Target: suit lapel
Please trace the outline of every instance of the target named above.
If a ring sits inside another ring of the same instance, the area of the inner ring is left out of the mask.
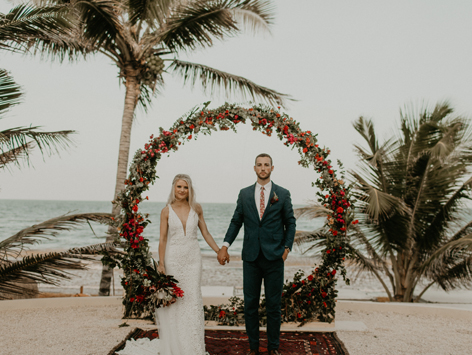
[[[267,215],[272,205],[270,201],[274,195],[274,193],[277,193],[277,186],[276,184],[272,182],[272,185],[268,201],[268,205],[265,210],[262,218],[261,221],[262,222]]]

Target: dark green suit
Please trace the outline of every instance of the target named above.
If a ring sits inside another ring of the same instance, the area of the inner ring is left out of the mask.
[[[289,191],[273,183],[268,202],[262,219],[260,219],[255,198],[255,184],[241,190],[238,199],[236,208],[224,240],[230,244],[234,241],[244,223],[244,239],[242,252],[244,284],[245,318],[247,332],[251,349],[258,349],[259,343],[259,325],[258,312],[262,280],[264,280],[264,284],[267,312],[267,322],[268,350],[276,350],[279,346],[279,341],[281,314],[281,297],[284,279],[284,263],[282,257],[286,246],[292,249],[296,226],[296,221],[294,217],[291,199]]]

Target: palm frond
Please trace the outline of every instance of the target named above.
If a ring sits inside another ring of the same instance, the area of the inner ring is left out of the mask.
[[[37,127],[17,127],[5,130],[0,132],[0,152],[4,153],[17,149],[15,148],[26,146],[32,142],[35,142],[42,154],[46,154],[50,155],[54,153],[58,153],[60,149],[66,149],[71,142],[69,136],[76,132],[70,130],[51,132],[44,132],[35,130],[41,127],[35,126]],[[24,150],[23,152],[28,158],[28,150]]]
[[[377,221],[382,218],[386,218],[394,214],[394,213],[405,214],[409,212],[408,208],[405,204],[402,199],[387,193],[381,191],[368,184],[357,172],[350,172],[355,177],[359,184],[358,189],[363,193],[358,195],[358,198],[366,203],[365,208],[365,212],[372,220]]]
[[[266,87],[260,86],[249,80],[239,76],[234,75],[200,64],[192,63],[178,60],[174,60],[169,69],[184,78],[184,83],[189,83],[193,88],[197,82],[201,83],[205,92],[209,91],[213,93],[218,89],[223,89],[227,95],[233,95],[238,93],[245,98],[249,95],[252,100],[259,98],[264,100],[271,104],[284,105],[289,100],[294,100],[288,95],[280,93]]]
[[[140,21],[144,21],[150,26],[154,28],[156,24],[160,27],[163,26],[175,0],[128,0],[127,5],[129,17],[129,23],[132,25],[137,25]]]
[[[0,242],[0,254],[0,260],[3,259],[16,258],[27,246],[34,244],[39,243],[41,239],[49,239],[49,237],[55,237],[60,231],[69,230],[81,223],[86,222],[91,222],[106,223],[110,221],[113,215],[109,213],[84,213],[80,214],[76,214],[59,216],[26,228],[18,232],[14,235],[1,241]]]
[[[120,6],[120,2],[112,0],[79,0],[74,3],[74,8],[78,11],[80,23],[83,23],[82,35],[93,47],[98,48],[102,46],[114,46],[118,44],[122,50],[126,50],[127,46],[123,43],[122,34],[124,30],[119,16],[121,15]]]
[[[323,228],[317,230],[309,232],[310,231],[296,231],[295,235],[294,240],[295,245],[299,248],[302,254],[306,254],[310,252],[317,252],[322,249],[326,247],[327,240],[329,236],[327,231]]]
[[[62,279],[70,279],[73,275],[66,270],[82,270],[88,267],[81,261],[88,260],[94,260],[88,255],[94,255],[105,251],[112,252],[116,250],[113,243],[104,243],[80,248],[75,248],[62,252],[54,252],[43,254],[36,254],[28,255],[17,261],[0,263],[0,299],[5,298],[2,294],[20,294],[26,291],[25,284],[37,282],[53,285],[58,285]]]
[[[23,158],[27,158],[27,157],[29,153],[28,152],[32,149],[34,145],[31,142],[24,145],[15,148],[0,154],[0,169],[1,169],[5,168],[8,164],[13,163],[18,165],[20,164],[19,160]]]
[[[14,80],[12,76],[10,76],[8,72],[4,69],[0,69],[0,120],[3,114],[8,111],[8,109],[20,102],[19,100],[22,95],[21,88]]]
[[[213,1],[205,0],[198,0],[190,3],[183,2],[175,8],[171,15],[167,18],[165,26],[156,34],[155,44],[162,43],[168,48],[173,51],[178,50],[192,50],[200,46],[212,46],[214,38],[221,39],[227,35],[231,35],[237,32],[238,30],[230,10],[232,9],[230,1],[222,0]]]
[[[245,1],[235,1],[235,5],[232,11],[238,24],[240,23],[243,27],[255,33],[262,30],[263,31],[270,32],[270,26],[273,22],[274,18],[274,7],[271,1],[263,0],[247,0]]]
[[[317,203],[312,203],[314,204],[300,208],[295,209],[294,212],[295,218],[299,219],[300,218],[305,218],[312,219],[316,218],[325,217],[331,214],[330,210]]]
[[[25,4],[21,4],[12,9],[8,14],[0,14],[0,47],[5,49],[29,46],[33,42],[40,40],[52,41],[60,44],[64,41],[61,36],[67,34],[71,28],[73,24],[71,17],[67,16],[68,6],[64,5],[46,6],[34,6]]]

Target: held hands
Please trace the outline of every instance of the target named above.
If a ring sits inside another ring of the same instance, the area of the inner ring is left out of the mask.
[[[225,265],[227,261],[229,264],[230,258],[230,257],[228,253],[227,248],[226,246],[223,246],[219,251],[217,255],[218,262],[222,265]]]

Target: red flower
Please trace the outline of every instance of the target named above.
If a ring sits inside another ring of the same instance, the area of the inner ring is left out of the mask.
[[[335,236],[339,233],[338,232],[334,230],[335,231],[332,231],[333,236]]]
[[[336,211],[338,212],[336,213],[343,213],[344,211],[345,210],[341,207],[338,207]]]
[[[323,291],[321,295],[322,295],[322,298],[326,298],[327,297],[327,293]]]
[[[293,284],[292,287],[295,288],[298,286],[295,284]]]
[[[346,232],[346,228],[345,227],[341,227],[340,230],[344,232],[345,230]]]
[[[324,307],[326,308],[327,306],[326,302],[323,302]]]
[[[359,221],[357,220],[353,221],[352,224],[354,224],[354,225],[359,223]]]
[[[173,289],[173,291],[174,295],[180,298],[183,297],[184,293],[184,291],[180,288],[174,284]]]
[[[301,314],[299,313],[297,313],[297,317],[300,318],[301,318]]]
[[[333,270],[331,274],[334,276],[336,274],[336,270]]]
[[[189,128],[193,130],[195,128],[194,124],[191,124]]]
[[[136,205],[134,205],[132,209],[135,213],[136,212],[138,211],[138,206]]]
[[[130,302],[134,302],[134,297],[131,297],[130,300]]]
[[[309,281],[312,281],[313,279],[313,275],[309,275],[308,278]]]
[[[311,301],[309,300],[306,302],[309,304],[311,304]]]
[[[134,272],[139,274],[139,270],[138,269],[134,269]]]
[[[303,149],[303,153],[307,153],[308,149],[306,147]]]
[[[219,318],[224,318],[226,314],[225,311],[221,310],[219,314]]]
[[[189,135],[188,138],[189,140],[192,139],[192,135]]]
[[[329,170],[329,172],[328,170],[329,174],[333,174],[333,170]]]
[[[330,252],[332,251],[328,249],[326,252],[328,254],[332,253]]]

